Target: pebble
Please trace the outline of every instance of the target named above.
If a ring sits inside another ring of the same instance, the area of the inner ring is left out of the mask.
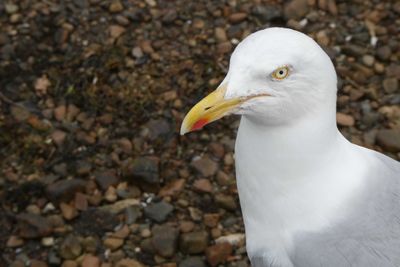
[[[234,24],[244,21],[247,17],[247,14],[243,12],[237,12],[239,13],[234,13],[229,16],[229,21]]]
[[[61,267],[78,267],[78,263],[72,260],[66,260],[62,263]]]
[[[225,235],[227,236],[222,236],[217,239],[216,238],[216,243],[228,243],[232,245],[233,246],[240,246],[244,245],[245,239],[245,235],[241,233],[234,233],[236,234]]]
[[[373,66],[375,62],[375,58],[373,56],[369,55],[363,55],[362,57],[362,61],[364,64],[365,65],[369,67],[372,67]]]
[[[204,261],[203,261],[201,257],[191,257],[184,259],[179,265],[179,267],[206,267],[206,265]]]
[[[168,216],[173,212],[174,208],[172,205],[166,202],[162,201],[156,203],[152,203],[144,208],[144,210],[145,216],[159,223],[166,221]]]
[[[213,187],[209,179],[199,179],[195,181],[193,185],[193,189],[199,192],[204,193],[212,193],[213,191]]]
[[[41,239],[41,244],[46,247],[50,247],[54,245],[54,237],[45,237]]]
[[[17,226],[18,232],[20,237],[27,238],[37,238],[47,236],[51,234],[53,230],[52,226],[49,223],[45,218],[39,215],[30,213],[22,213],[17,216]]]
[[[298,20],[302,19],[307,13],[309,10],[308,1],[306,0],[293,0],[284,6],[284,15],[287,20],[291,19]]]
[[[232,253],[233,249],[232,250],[232,245],[228,243],[218,243],[218,244],[211,246],[206,249],[206,257],[209,264],[213,267],[225,262]]]
[[[158,161],[152,158],[146,157],[137,157],[129,166],[127,172],[127,176],[130,177],[135,180],[138,179],[146,183],[156,185],[154,184],[159,184],[160,180],[159,174],[159,170]]]
[[[391,50],[389,46],[383,46],[376,49],[376,51],[377,57],[381,60],[385,61],[389,59],[391,55]]]
[[[376,138],[377,144],[381,146],[384,149],[389,152],[393,152],[395,153],[400,152],[400,131],[395,129],[382,129],[377,132]]]
[[[18,5],[11,3],[6,3],[4,7],[5,7],[5,11],[9,14],[13,14],[19,11],[19,9]]]
[[[218,165],[215,161],[211,160],[208,156],[203,156],[205,157],[201,157],[195,158],[193,159],[190,165],[196,170],[203,176],[207,177],[212,176],[216,173],[218,169]]]
[[[167,225],[163,224],[165,225],[155,225],[152,230],[153,235],[152,240],[152,244],[154,248],[154,249],[160,256],[168,258],[173,256],[176,251],[179,232],[177,228]]]
[[[126,30],[125,28],[119,25],[112,25],[110,26],[109,27],[109,33],[112,39],[113,38],[115,39],[121,36]]]
[[[350,115],[345,114],[337,111],[336,118],[338,125],[342,126],[346,126],[349,127],[354,126],[355,122],[354,118]]]
[[[59,248],[59,255],[64,259],[70,260],[75,259],[79,256],[80,256],[82,252],[82,248],[79,240],[76,236],[72,235],[68,235],[62,242]]]
[[[70,201],[74,196],[76,192],[80,192],[84,190],[87,183],[83,180],[79,179],[72,178],[74,179],[61,180],[47,186],[46,191],[47,194],[50,199],[56,202],[63,201]]]
[[[208,214],[204,214],[203,221],[205,225],[211,228],[216,227],[218,224],[220,219],[220,215],[216,213],[206,213]]]
[[[115,0],[113,1],[112,1],[109,7],[109,11],[112,13],[119,13],[119,12],[123,11],[124,7],[120,1],[119,0]]]
[[[115,267],[144,267],[144,265],[137,261],[133,259],[122,259],[118,261],[115,265]]]
[[[111,237],[107,237],[103,242],[104,246],[107,248],[111,249],[113,251],[119,248],[123,245],[124,241],[123,239]]]
[[[53,112],[55,119],[59,121],[63,121],[66,115],[67,109],[65,105],[60,105],[56,107]]]
[[[30,261],[31,265],[30,263],[30,267],[46,267],[48,266],[46,262],[38,260],[33,259],[33,260]]]
[[[392,94],[390,93],[395,93],[399,88],[399,83],[398,79],[394,78],[387,78],[389,79],[384,79],[382,84],[385,91],[387,93]]]
[[[205,231],[198,231],[196,232],[184,233],[181,235],[180,242],[180,248],[184,253],[193,254],[201,253],[206,249],[208,242],[208,233]]]
[[[6,245],[6,246],[10,248],[14,248],[22,246],[24,244],[24,240],[20,238],[17,236],[11,235],[8,239]]]
[[[123,211],[127,208],[133,206],[137,206],[139,205],[139,201],[136,199],[124,199],[126,200],[121,200],[109,205],[105,205],[99,208],[101,209],[101,210],[115,214],[117,214]]]
[[[60,209],[64,218],[67,220],[71,220],[78,216],[78,212],[75,207],[65,203],[60,203]]]
[[[82,261],[81,266],[82,267],[100,267],[100,259],[98,257],[90,255],[85,255]]]
[[[159,192],[159,196],[163,197],[170,196],[175,196],[179,194],[184,188],[185,182],[186,182],[185,179],[177,179],[170,182],[162,188],[161,189]]]
[[[236,202],[233,196],[224,194],[218,194],[216,195],[215,196],[215,201],[218,206],[225,209],[232,211],[236,211],[238,207]]]
[[[221,27],[216,27],[214,30],[214,34],[217,41],[217,42],[221,43],[222,42],[226,42],[228,39],[225,29]]]

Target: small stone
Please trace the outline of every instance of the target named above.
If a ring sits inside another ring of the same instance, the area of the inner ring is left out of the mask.
[[[395,78],[390,78],[383,80],[383,87],[385,91],[385,92],[390,93],[388,94],[395,93],[399,88],[399,83],[397,79]]]
[[[350,115],[345,114],[343,113],[337,112],[336,116],[337,122],[340,126],[348,126],[346,127],[354,126],[355,122],[354,118]]]
[[[67,110],[66,106],[65,105],[61,105],[57,107],[56,107],[53,112],[55,118],[59,121],[63,121],[65,117]]]
[[[163,187],[159,192],[159,196],[163,197],[168,196],[174,196],[178,194],[184,189],[185,181],[185,179],[175,179],[177,180],[173,180]]]
[[[12,105],[10,109],[12,116],[18,121],[23,122],[21,121],[26,121],[30,116],[31,115],[29,111],[25,108],[21,106],[17,105]]]
[[[18,5],[11,3],[6,3],[5,6],[5,11],[9,14],[13,14],[17,12],[18,12],[19,8]]]
[[[206,249],[206,256],[207,260],[211,266],[216,266],[219,264],[224,263],[227,259],[232,253],[232,246],[228,243],[220,243],[215,245],[211,246]]]
[[[105,170],[107,171],[97,172],[95,175],[95,179],[96,183],[100,186],[102,190],[107,190],[109,186],[116,185],[119,181],[119,180],[116,174],[115,170]]]
[[[77,216],[78,216],[78,213],[74,206],[72,206],[68,204],[64,203],[60,203],[60,207],[63,217],[67,220],[71,220]]]
[[[101,206],[100,208],[101,210],[109,212],[113,214],[117,214],[123,211],[127,208],[131,206],[137,206],[139,205],[139,201],[136,199],[124,199],[126,200],[121,200],[114,203],[115,204]]]
[[[184,259],[179,265],[179,267],[206,267],[206,265],[202,259],[201,257],[191,257]]]
[[[137,261],[132,259],[121,259],[123,260],[119,260],[115,265],[115,267],[144,267],[144,265]]]
[[[143,53],[142,49],[139,47],[135,47],[133,48],[131,53],[134,58],[138,59],[142,57],[143,57],[144,54]]]
[[[143,40],[140,44],[140,46],[143,52],[147,54],[153,54],[155,52],[152,46],[152,44],[150,40]]]
[[[217,50],[219,54],[225,54],[231,52],[232,48],[232,44],[228,41],[224,41],[226,42],[219,43],[217,46]]]
[[[229,21],[234,24],[244,21],[247,17],[247,14],[243,12],[238,12],[240,13],[234,13],[229,16]]]
[[[61,201],[65,201],[66,202],[71,200],[74,196],[76,192],[82,191],[85,189],[86,183],[84,180],[78,179],[69,179],[67,180],[61,180],[50,185],[46,187],[46,192],[49,198],[53,201],[57,202]]]
[[[54,245],[54,237],[44,237],[43,239],[42,237],[41,244],[46,247],[50,247]]]
[[[377,56],[379,59],[384,60],[384,61],[389,59],[391,55],[391,50],[389,46],[383,46],[376,49]]]
[[[87,196],[79,192],[78,191],[75,195],[74,204],[76,209],[82,211],[83,211],[87,210],[88,206]]]
[[[42,216],[30,213],[24,213],[17,216],[17,228],[19,231],[19,235],[24,238],[36,238],[50,235],[53,231],[52,227],[46,219],[46,218],[42,217]]]
[[[61,146],[62,146],[67,136],[67,133],[63,131],[59,130],[56,130],[51,134],[51,138],[56,145],[60,147]]]
[[[125,28],[119,25],[113,25],[109,26],[109,33],[112,38],[114,38],[114,39],[119,37],[126,31]]]
[[[391,129],[382,129],[377,132],[376,139],[378,145],[379,145],[384,149],[389,152],[393,152],[395,153],[400,152],[400,132],[399,130]]]
[[[34,86],[37,94],[40,95],[45,95],[47,94],[47,90],[48,88],[51,84],[49,79],[44,75],[36,80]]]
[[[373,66],[375,62],[375,58],[373,56],[369,55],[365,55],[362,57],[362,61],[364,64],[365,65],[369,67],[372,67]]]
[[[237,209],[237,204],[233,196],[222,194],[218,194],[215,196],[215,200],[216,204],[222,208],[232,211],[238,210]]]
[[[24,267],[26,266],[23,261],[19,260],[16,260],[12,262],[10,266],[11,267]]]
[[[174,207],[170,204],[166,202],[162,201],[161,201],[157,203],[152,203],[146,207],[144,209],[145,216],[159,223],[164,222],[167,218],[170,213],[174,210]]]
[[[160,180],[159,173],[158,161],[153,159],[153,158],[144,157],[140,157],[138,158],[137,158],[132,162],[128,168],[127,175],[129,177],[131,177],[136,180],[137,179],[149,184],[159,184]]]
[[[302,19],[308,12],[309,11],[308,0],[293,0],[287,4],[285,4],[284,9],[284,15],[287,20],[291,19],[298,20]]]
[[[225,29],[220,27],[216,27],[214,31],[215,37],[217,41],[217,42],[221,43],[219,42],[224,42],[228,40],[227,35]]]
[[[59,248],[59,255],[64,259],[70,260],[75,259],[79,256],[81,255],[82,249],[81,245],[78,238],[73,235],[69,235],[64,239]]]
[[[195,225],[192,221],[181,221],[179,227],[179,228],[182,233],[186,233],[190,232],[194,229]]]
[[[130,233],[130,228],[126,225],[123,226],[123,227],[114,233],[113,232],[112,237],[124,239],[128,237]]]
[[[72,260],[65,260],[61,266],[62,267],[78,267],[78,263]]]
[[[204,214],[204,216],[203,221],[205,225],[211,228],[216,227],[218,225],[220,217],[219,214],[215,213],[207,213],[209,214]]]
[[[112,13],[117,13],[123,11],[124,7],[120,1],[119,0],[116,0],[112,1],[109,7],[109,11]]]
[[[269,4],[267,3],[261,3],[263,4],[256,5],[253,7],[252,12],[262,23],[266,23],[275,20],[281,19],[283,15],[282,14],[282,9],[280,5]]]
[[[150,237],[152,234],[152,233],[149,228],[145,228],[141,230],[140,233],[141,237],[146,238]]]
[[[191,166],[195,168],[200,174],[206,177],[212,176],[213,175],[217,172],[218,168],[218,164],[214,161],[209,158],[208,156],[205,156],[201,158],[196,158],[191,162]]]
[[[123,239],[110,237],[108,238],[106,238],[103,243],[105,247],[106,247],[112,250],[115,250],[119,248],[123,245],[124,241]]]
[[[235,233],[237,234],[232,234],[224,236],[219,237],[216,241],[217,244],[222,243],[228,243],[232,245],[233,246],[240,246],[244,245],[245,237],[245,235],[241,233]]]
[[[98,257],[90,255],[85,255],[82,261],[81,266],[84,267],[100,267],[100,259]]]
[[[208,242],[208,235],[206,231],[199,231],[197,232],[185,233],[181,235],[180,242],[180,248],[184,253],[193,254],[201,253],[206,249]]]
[[[227,174],[224,172],[220,170],[219,170],[216,177],[217,181],[218,184],[222,186],[228,186],[234,184],[234,180]]]
[[[24,244],[24,240],[20,238],[17,236],[12,235],[12,237],[11,235],[7,241],[6,246],[10,248],[14,248],[22,246]]]
[[[153,227],[152,232],[153,233],[152,242],[154,249],[160,256],[170,258],[168,257],[172,257],[175,254],[176,250],[179,232],[176,228],[168,225],[161,225],[159,226],[157,225]]]
[[[91,173],[92,168],[92,164],[89,162],[85,160],[80,160],[76,162],[75,170],[76,168],[76,173],[80,175],[85,175]]]
[[[46,262],[38,260],[33,259],[32,261],[31,259],[31,262],[30,267],[46,267],[48,266]]]
[[[175,8],[170,8],[172,9],[167,9],[161,19],[163,23],[168,24],[172,23],[173,22],[177,19],[178,14]]]
[[[116,201],[118,197],[116,191],[116,190],[113,186],[109,186],[104,195],[104,198],[109,202],[114,202]]]
[[[212,193],[213,191],[213,187],[211,183],[208,179],[199,179],[195,181],[193,185],[193,189],[199,192],[204,193]]]

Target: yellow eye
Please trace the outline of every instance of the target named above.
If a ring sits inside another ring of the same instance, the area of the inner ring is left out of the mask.
[[[282,66],[284,67],[281,67],[275,70],[272,74],[272,76],[274,79],[281,80],[285,79],[289,74],[289,68],[286,66]]]

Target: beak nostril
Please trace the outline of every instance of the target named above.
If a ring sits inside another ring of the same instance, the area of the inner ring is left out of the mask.
[[[212,107],[210,106],[209,106],[204,109],[207,110],[208,110]]]

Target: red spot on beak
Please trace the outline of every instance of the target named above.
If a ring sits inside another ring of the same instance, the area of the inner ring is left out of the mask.
[[[193,126],[191,130],[192,130],[192,131],[201,129],[205,125],[209,122],[208,121],[207,119],[199,119]]]

